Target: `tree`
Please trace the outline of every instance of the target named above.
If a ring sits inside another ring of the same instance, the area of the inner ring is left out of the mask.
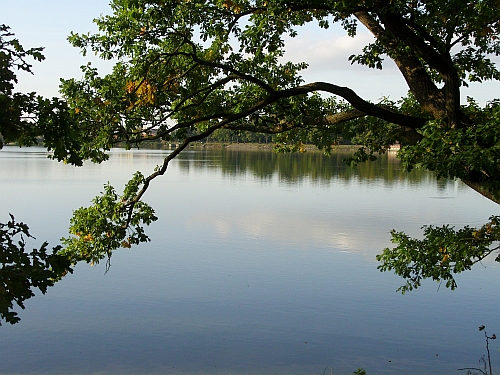
[[[33,111],[36,105],[35,94],[33,93],[27,94],[13,93],[14,85],[18,81],[14,69],[31,72],[31,66],[26,60],[29,56],[41,62],[44,58],[41,52],[43,48],[35,48],[26,50],[22,47],[17,39],[11,38],[13,35],[6,25],[0,25],[0,148],[3,147],[4,142],[18,141],[20,144],[31,145],[35,143],[34,135],[32,129],[32,124],[26,119],[24,115]]]
[[[29,146],[37,143],[37,138],[42,137],[47,148],[54,149],[54,157],[58,157],[66,147],[64,134],[68,134],[65,104],[58,99],[46,100],[33,93],[25,94],[12,92],[17,81],[15,69],[31,72],[31,67],[27,59],[32,58],[38,61],[43,61],[42,48],[33,48],[26,51],[5,25],[0,25],[0,149],[5,142],[16,142],[20,145]],[[47,242],[29,252],[26,248],[26,238],[33,238],[27,225],[21,222],[17,222],[11,214],[8,223],[0,223],[0,318],[11,324],[17,323],[20,319],[14,310],[14,303],[24,309],[24,301],[34,296],[34,288],[45,294],[48,287],[52,286],[66,274],[72,272],[71,263],[67,256],[59,254],[60,246],[56,246],[49,251]],[[75,164],[79,161],[70,153],[63,151],[64,155]]]
[[[77,210],[72,220],[66,250],[76,260],[96,261],[110,254],[113,249],[147,240],[141,225],[155,220],[154,211],[141,200],[152,181],[166,172],[169,162],[193,141],[204,139],[218,129],[278,134],[279,150],[299,150],[304,139],[310,140],[327,153],[339,134],[357,138],[363,147],[349,160],[353,164],[371,159],[397,141],[403,145],[399,155],[407,169],[419,166],[435,172],[438,177],[459,178],[473,189],[496,202],[500,203],[500,162],[499,144],[500,102],[493,99],[482,109],[471,98],[465,106],[461,104],[461,89],[469,83],[500,79],[500,72],[491,57],[500,55],[498,0],[398,1],[367,0],[363,1],[241,0],[112,0],[113,14],[97,18],[98,34],[70,35],[69,41],[84,52],[90,50],[104,59],[116,59],[113,72],[102,77],[92,65],[83,66],[84,79],[62,81],[61,89],[67,103],[79,144],[78,157],[101,161],[106,159],[106,151],[120,141],[131,147],[153,139],[169,139],[174,135],[185,140],[148,176],[136,175],[119,197],[111,187],[89,207]],[[340,24],[348,35],[354,36],[361,26],[375,37],[359,54],[348,57],[349,61],[382,70],[385,58],[393,60],[408,85],[409,95],[397,102],[385,100],[376,104],[364,99],[350,89],[326,82],[304,82],[299,73],[307,63],[281,62],[285,49],[284,36],[298,37],[300,26],[316,22],[326,33],[332,23]],[[402,291],[418,287],[422,278],[444,279],[451,288],[456,286],[453,274],[469,268],[496,249],[493,245],[499,238],[498,217],[478,229],[463,229],[426,227],[423,241],[411,239],[403,233],[393,232],[393,241],[399,245],[380,254],[381,270],[393,270],[408,280]],[[73,161],[61,154],[62,160]]]

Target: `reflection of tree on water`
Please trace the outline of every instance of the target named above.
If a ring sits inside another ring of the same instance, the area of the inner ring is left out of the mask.
[[[269,180],[277,176],[282,182],[296,183],[306,179],[318,183],[327,183],[331,180],[338,179],[349,181],[355,179],[361,182],[368,182],[376,180],[383,181],[385,185],[391,185],[397,182],[405,181],[414,184],[434,179],[433,174],[425,170],[418,169],[408,172],[403,169],[399,160],[395,158],[395,153],[382,154],[373,162],[362,163],[355,167],[351,167],[343,161],[353,154],[349,150],[336,150],[329,156],[316,152],[284,154],[267,151],[247,151],[222,149],[180,154],[178,158],[180,169],[185,171],[191,168],[200,169],[220,169],[224,175],[237,177],[249,173],[263,180]],[[453,182],[447,180],[438,180],[439,190],[444,189]],[[204,157],[199,157],[201,152]]]

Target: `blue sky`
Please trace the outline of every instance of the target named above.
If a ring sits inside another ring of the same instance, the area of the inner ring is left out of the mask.
[[[110,13],[109,1],[105,0],[87,0],[83,1],[67,0],[48,0],[44,1],[22,0],[0,0],[0,23],[8,25],[25,48],[43,46],[46,59],[41,63],[33,63],[34,75],[18,73],[19,83],[17,90],[22,92],[35,91],[47,97],[58,96],[59,78],[81,78],[80,66],[85,64],[91,59],[98,62],[94,57],[83,57],[77,49],[69,45],[67,38],[71,31],[83,33],[97,30],[92,20],[102,14]],[[101,63],[97,66],[109,66],[109,63]]]
[[[91,56],[83,57],[77,49],[69,45],[66,39],[71,31],[83,33],[97,30],[92,20],[102,14],[110,13],[109,0],[47,0],[43,1],[23,0],[0,0],[1,17],[0,22],[9,25],[16,36],[25,47],[33,47],[44,46],[46,59],[43,63],[36,63],[33,69],[36,75],[19,74],[19,84],[16,90],[22,92],[35,91],[47,97],[58,96],[59,78],[81,78],[80,67],[91,60],[97,66],[105,70],[110,68],[110,62],[102,62]],[[349,55],[359,52],[363,45],[372,37],[366,32],[361,31],[355,39],[349,37],[341,30],[334,28],[325,31],[314,27],[307,27],[300,30],[298,38],[287,40],[287,52],[285,57],[295,62],[307,61],[311,67],[304,74],[306,82],[323,81],[350,87],[364,98],[375,101],[383,97],[388,97],[395,100],[406,94],[407,89],[404,81],[392,62],[388,60],[383,71],[374,70],[359,66],[352,66],[347,60]],[[500,83],[490,82],[483,84],[476,84],[462,91],[463,100],[468,95],[474,97],[482,104],[491,99],[500,96]]]

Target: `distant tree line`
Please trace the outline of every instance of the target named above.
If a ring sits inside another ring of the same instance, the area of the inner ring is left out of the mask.
[[[206,142],[223,143],[248,143],[271,144],[280,143],[279,135],[262,133],[247,131],[237,131],[229,129],[216,129],[210,136],[205,139]],[[333,144],[356,144],[349,139],[345,139],[339,134]],[[314,144],[314,140],[310,137],[297,138],[296,142],[300,142],[304,144]],[[180,136],[173,134],[171,138],[172,141],[182,141],[186,138],[184,133]],[[190,135],[196,135],[197,132],[194,132]]]

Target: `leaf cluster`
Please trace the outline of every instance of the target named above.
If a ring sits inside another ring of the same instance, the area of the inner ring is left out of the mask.
[[[24,49],[18,40],[6,25],[0,25],[0,149],[4,143],[14,142],[21,146],[30,146],[42,143],[49,151],[53,151],[51,157],[57,160],[80,166],[86,158],[97,162],[107,159],[103,151],[106,145],[99,143],[90,145],[87,141],[89,135],[86,128],[82,127],[78,122],[74,112],[70,111],[66,101],[57,98],[46,99],[33,92],[29,93],[22,93],[14,92],[14,87],[17,82],[16,71],[20,70],[32,73],[32,65],[28,62],[30,58],[36,61],[44,61],[43,48]]]
[[[500,240],[500,216],[492,216],[486,224],[479,228],[472,228],[468,226],[457,230],[453,227],[446,225],[440,227],[434,226],[423,226],[423,239],[415,239],[410,237],[403,232],[391,231],[391,241],[398,245],[393,249],[386,248],[376,259],[383,264],[377,266],[380,271],[392,271],[406,280],[406,284],[397,289],[403,293],[418,288],[421,284],[422,280],[428,278],[440,282],[445,282],[445,286],[454,290],[457,286],[454,275],[470,269],[473,265],[499,249],[498,241]],[[500,256],[497,256],[496,261],[500,261]]]
[[[90,207],[83,207],[75,210],[70,222],[70,232],[73,236],[61,239],[65,246],[60,253],[66,256],[74,263],[81,261],[94,264],[106,257],[111,257],[112,251],[120,247],[127,248],[139,243],[149,241],[149,237],[144,233],[143,224],[148,225],[157,219],[152,208],[145,203],[137,200],[138,191],[144,183],[144,177],[140,172],[136,172],[132,179],[126,185],[122,195],[118,195],[110,184],[105,185],[102,194],[94,198]]]
[[[49,250],[47,241],[43,243],[39,249],[34,249],[30,252],[26,247],[26,239],[32,238],[27,225],[21,222],[16,222],[11,214],[10,221],[6,223],[0,223],[0,318],[11,324],[19,322],[18,314],[13,309],[15,304],[23,309],[25,308],[24,301],[34,296],[34,290],[37,289],[44,294],[47,292],[48,287],[52,286],[69,272],[72,272],[69,259],[65,256],[59,253],[61,246],[57,246]]]
[[[33,59],[37,61],[41,61],[45,58],[42,54],[42,48],[24,49],[18,40],[14,38],[8,26],[1,24],[0,27],[0,148],[7,142],[17,141],[21,144],[27,145],[31,145],[35,143],[35,135],[33,129],[33,124],[30,119],[25,117],[28,114],[36,107],[36,97],[34,93],[24,94],[14,92],[14,87],[17,82],[16,70],[31,72],[32,65],[28,61],[28,59]]]
[[[421,142],[403,147],[398,154],[405,167],[409,170],[416,166],[422,167],[435,172],[437,178],[459,178],[466,181],[476,182],[491,193],[495,199],[500,199],[500,135],[497,130],[500,123],[500,104],[497,100],[491,102],[483,109],[479,108],[472,100],[464,110],[474,119],[475,125],[465,128],[448,128],[439,121],[429,121],[423,128],[418,131],[422,136]]]

